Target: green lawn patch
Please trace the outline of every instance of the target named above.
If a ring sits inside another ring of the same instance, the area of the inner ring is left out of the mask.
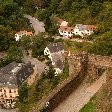
[[[95,104],[93,102],[89,102],[79,111],[82,112],[93,112],[95,109]]]

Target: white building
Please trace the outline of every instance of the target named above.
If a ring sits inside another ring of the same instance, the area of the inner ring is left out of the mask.
[[[76,24],[76,26],[75,27],[61,26],[60,26],[58,30],[59,30],[60,37],[61,36],[62,36],[66,38],[72,38],[73,34],[81,36],[83,38],[85,36],[90,35],[95,32],[93,31],[96,30],[96,26],[94,25],[88,25]]]
[[[48,55],[48,56],[51,60],[52,61],[52,65],[53,65],[56,72],[54,73],[58,74],[62,72],[63,70],[63,64],[64,58],[63,57],[64,51],[63,44],[59,42],[57,43],[50,44],[45,48],[44,53],[44,55]]]
[[[16,42],[17,41],[19,41],[21,37],[25,35],[26,36],[30,36],[34,34],[31,32],[23,31],[19,31],[21,32],[17,32],[15,35]]]
[[[59,30],[59,34],[64,37],[67,38],[72,38],[74,31],[74,27],[63,26],[59,26],[61,27],[57,30]]]
[[[96,26],[94,25],[88,25],[76,24],[75,28],[74,29],[74,34],[77,35],[81,35],[79,36],[83,37],[87,35],[90,35],[95,32],[93,31],[96,30]]]

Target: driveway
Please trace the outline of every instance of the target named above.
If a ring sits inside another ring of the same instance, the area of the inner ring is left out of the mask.
[[[44,62],[42,62],[35,58],[28,56],[24,56],[23,60],[25,63],[29,61],[31,62],[31,64],[35,65],[37,69],[37,71],[40,77],[41,73],[45,71],[44,67],[45,69],[45,67],[48,68]]]
[[[25,13],[24,17],[28,18],[35,31],[35,34],[33,35],[36,35],[40,32],[45,32],[45,30],[44,26],[45,26],[43,22],[40,22],[37,18],[31,17],[33,16],[27,15]]]

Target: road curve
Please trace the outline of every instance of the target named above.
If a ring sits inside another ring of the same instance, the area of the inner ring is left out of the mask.
[[[26,14],[24,14],[24,17],[28,18],[31,24],[35,31],[34,35],[38,35],[39,32],[45,32],[45,30],[44,25],[45,27],[44,23],[39,21],[38,19]]]

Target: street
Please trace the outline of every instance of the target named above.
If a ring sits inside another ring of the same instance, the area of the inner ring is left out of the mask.
[[[48,68],[44,62],[42,62],[35,58],[28,56],[24,56],[23,60],[25,63],[29,61],[31,62],[31,64],[36,66],[38,70],[37,69],[39,76],[40,76],[43,71],[45,71],[44,67],[45,69],[45,67]]]
[[[45,30],[44,26],[45,26],[43,22],[40,22],[37,18],[31,17],[33,16],[27,15],[25,13],[24,17],[28,18],[35,31],[35,34],[33,35],[36,35],[40,32],[45,32]]]

